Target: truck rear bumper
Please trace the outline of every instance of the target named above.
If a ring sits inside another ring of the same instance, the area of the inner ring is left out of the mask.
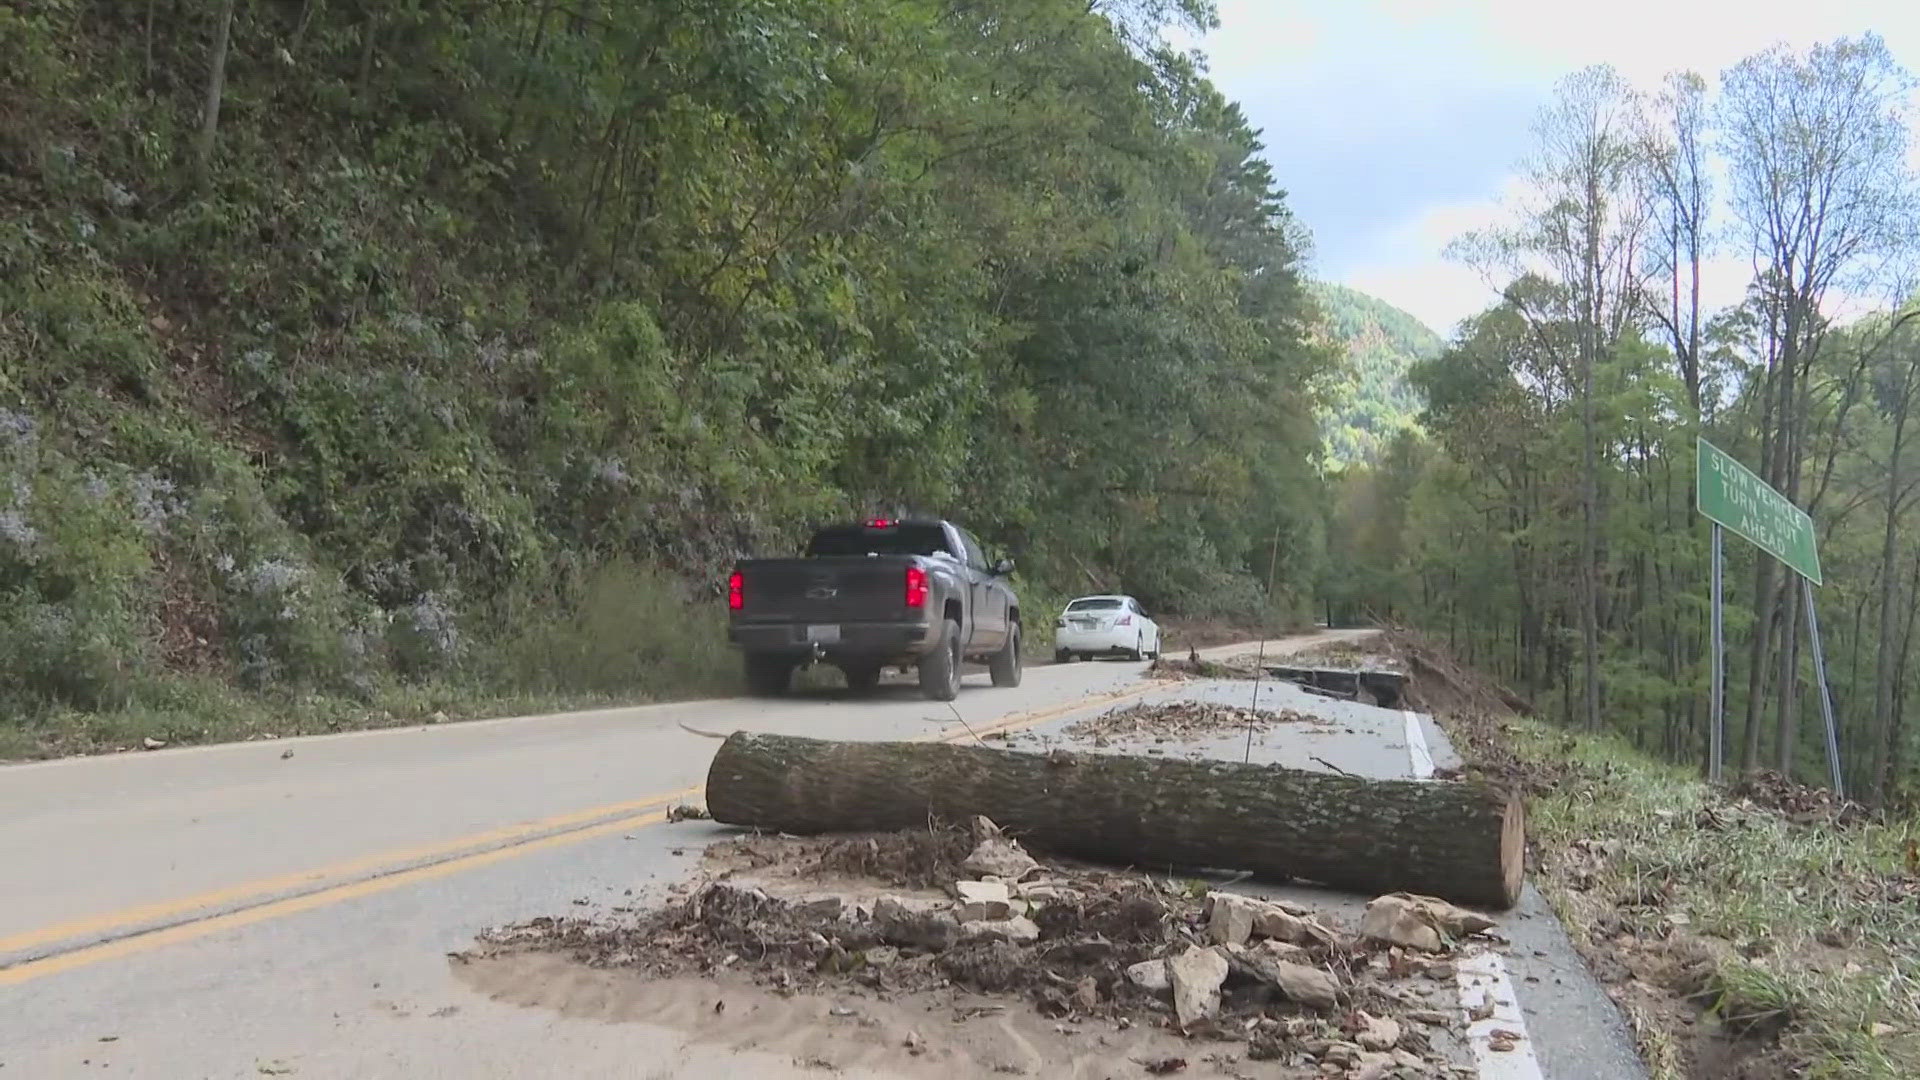
[[[797,658],[820,654],[830,659],[851,658],[883,662],[916,657],[925,652],[938,637],[937,629],[925,623],[880,622],[823,624],[741,622],[730,625],[728,631],[729,642],[749,653],[790,655]]]

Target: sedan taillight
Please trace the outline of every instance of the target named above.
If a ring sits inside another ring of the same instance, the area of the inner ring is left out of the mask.
[[[1132,625],[1133,619],[1131,614],[1121,616],[1116,620],[1114,625],[1119,626],[1128,626]]]

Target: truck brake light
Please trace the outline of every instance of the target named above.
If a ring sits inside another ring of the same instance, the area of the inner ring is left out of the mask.
[[[744,607],[744,578],[741,572],[735,571],[730,575],[728,587],[729,591],[729,608],[733,611],[741,611]]]
[[[905,572],[905,605],[910,608],[921,608],[925,606],[929,590],[928,578],[925,570],[917,566],[909,566]]]

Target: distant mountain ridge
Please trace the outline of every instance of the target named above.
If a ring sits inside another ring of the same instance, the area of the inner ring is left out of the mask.
[[[1445,344],[1441,336],[1412,315],[1376,297],[1338,284],[1315,282],[1312,290],[1325,315],[1327,336],[1343,345],[1349,362],[1343,383],[1337,385],[1321,426],[1329,460],[1337,465],[1370,461],[1403,428],[1415,427],[1423,402],[1405,377],[1413,364],[1440,354]]]

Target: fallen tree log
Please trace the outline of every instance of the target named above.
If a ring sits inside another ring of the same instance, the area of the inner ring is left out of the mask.
[[[1369,779],[1262,765],[1058,751],[1040,754],[934,743],[844,742],[741,732],[727,737],[710,766],[706,789],[708,811],[721,823],[796,834],[921,828],[931,819],[959,822],[979,813],[1039,850],[1154,869],[1172,867],[1238,869],[1269,877],[1295,877],[1365,893],[1415,892],[1464,903],[1510,908],[1520,893],[1524,854],[1524,809],[1516,796],[1486,783]]]

